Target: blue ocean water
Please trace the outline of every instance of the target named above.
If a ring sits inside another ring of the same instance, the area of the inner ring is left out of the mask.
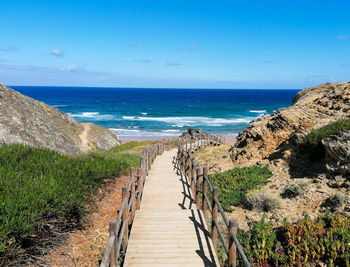
[[[294,97],[299,90],[262,90],[256,89],[244,90],[236,89],[232,90],[206,89],[184,89],[104,88],[82,87],[45,87],[23,86],[12,86],[12,88],[26,95],[55,107],[81,121],[94,123],[110,129],[120,136],[122,140],[131,140],[177,136],[189,127],[200,128],[208,132],[233,137],[249,125],[249,122],[264,114],[270,114],[280,108],[290,106]]]

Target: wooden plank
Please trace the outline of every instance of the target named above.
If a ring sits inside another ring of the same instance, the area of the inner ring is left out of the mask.
[[[180,178],[173,169],[172,163],[173,157],[177,151],[173,150],[171,151],[165,151],[162,156],[157,157],[154,162],[145,181],[140,209],[135,212],[135,219],[132,227],[125,259],[123,266],[219,266],[215,252],[213,252],[210,236],[197,225],[204,223],[204,227],[206,227],[204,218],[199,210],[197,210],[192,196],[191,190],[182,182]]]

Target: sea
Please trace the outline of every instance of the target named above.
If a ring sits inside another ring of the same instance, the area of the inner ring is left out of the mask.
[[[280,109],[291,105],[294,97],[299,89],[207,89],[125,88],[77,87],[15,86],[9,86],[21,93],[52,106],[70,115],[80,121],[93,123],[110,129],[114,132],[123,140],[143,140],[157,138],[165,138],[178,136],[189,127],[198,128],[212,134],[219,134],[233,139],[253,121],[265,114],[270,114]]]

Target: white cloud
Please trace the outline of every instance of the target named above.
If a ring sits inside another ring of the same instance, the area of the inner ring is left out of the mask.
[[[85,71],[86,62],[85,64],[85,62],[79,63],[74,62],[67,67],[61,69],[61,71],[72,72]]]
[[[147,63],[151,63],[151,60],[149,59],[135,59],[134,62]]]
[[[261,63],[266,64],[274,64],[277,62],[273,60],[266,60]]]
[[[6,47],[0,48],[0,51],[9,52],[13,52],[19,50],[15,47],[13,46],[10,46]]]
[[[53,56],[60,58],[64,57],[65,52],[59,49],[56,49],[52,50],[50,54]]]
[[[345,40],[349,39],[349,36],[347,35],[341,35],[336,38],[339,40]]]
[[[175,61],[169,61],[171,62],[166,62],[166,65],[169,66],[178,66],[183,65],[179,62]]]
[[[197,49],[197,45],[193,44],[189,46],[188,51],[193,51]]]

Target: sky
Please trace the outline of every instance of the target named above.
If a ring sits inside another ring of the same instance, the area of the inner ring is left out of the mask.
[[[350,0],[291,0],[210,0],[129,0],[123,1],[109,0],[0,0],[0,82],[7,85],[89,86],[115,87],[194,88],[261,88],[300,89],[305,87],[327,82],[350,81],[350,20],[349,16]]]

